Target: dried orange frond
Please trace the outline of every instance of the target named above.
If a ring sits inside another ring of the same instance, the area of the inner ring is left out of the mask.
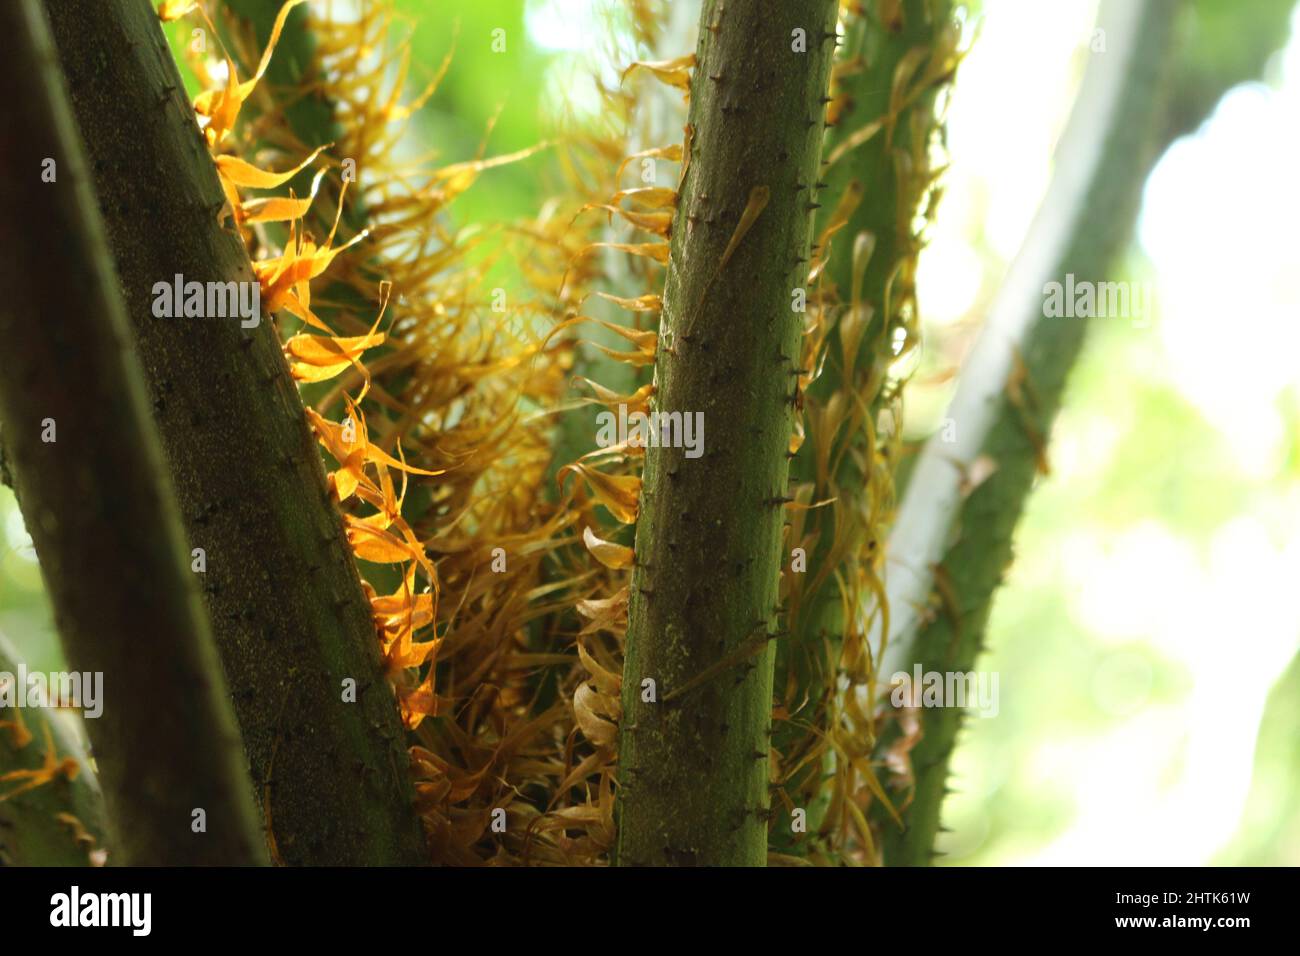
[[[620,394],[590,379],[583,377],[575,377],[574,384],[583,383],[595,393],[595,398],[586,400],[597,402],[612,408],[620,406],[625,406],[629,415],[636,411],[644,412],[648,410],[650,397],[654,394],[655,390],[653,383],[648,383],[630,394]]]
[[[594,295],[611,302],[627,310],[640,312],[661,311],[663,305],[661,296],[657,294],[648,294],[632,298],[626,298],[599,291],[595,291]]]
[[[214,147],[221,143],[235,127],[241,108],[265,73],[289,13],[296,7],[309,0],[286,0],[277,15],[267,44],[255,74],[247,81],[239,82],[237,69],[232,59],[226,55],[227,75],[226,85],[223,89],[206,91],[195,98],[194,106],[197,114],[205,118],[204,136],[210,147]],[[215,35],[216,31],[208,20],[209,26]]]
[[[631,567],[634,562],[634,553],[632,548],[621,545],[601,539],[593,533],[590,527],[585,527],[583,533],[584,543],[590,553],[604,566],[616,570]]]
[[[367,349],[383,344],[386,339],[385,333],[377,332],[357,337],[335,337],[304,334],[295,335],[285,343],[285,351],[295,360],[291,369],[295,377],[303,381],[317,381],[334,376],[345,369]]]
[[[13,749],[20,750],[25,748],[34,738],[25,724],[22,714],[22,709],[14,708],[15,717],[14,721],[0,721],[0,730],[9,730]]]
[[[159,19],[163,22],[169,22],[180,18],[195,10],[198,5],[198,0],[162,0],[157,9]]]
[[[214,158],[221,177],[236,186],[260,189],[276,188],[288,182],[309,165],[329,146],[325,145],[318,148],[311,153],[298,165],[281,173],[265,171],[235,156],[223,155]]]
[[[638,514],[641,479],[636,476],[617,476],[608,474],[579,462],[575,462],[561,468],[557,474],[557,481],[562,483],[566,473],[571,471],[584,478],[599,503],[607,508],[616,519],[625,524],[635,523]]]
[[[620,178],[628,165],[638,160],[661,158],[673,162],[680,162],[683,157],[683,144],[672,144],[668,146],[643,150],[626,157],[620,165],[616,174],[616,178]]]
[[[637,70],[649,71],[658,79],[668,85],[682,90],[685,95],[689,95],[690,79],[690,71],[696,64],[696,55],[692,53],[674,59],[658,61],[635,61],[623,71],[621,79],[626,80],[627,76]]]
[[[678,196],[677,190],[662,187],[637,187],[618,191],[613,195],[609,201],[617,205],[624,199],[631,199],[635,205],[643,209],[672,209],[676,207]]]
[[[445,201],[460,194],[473,183],[481,172],[523,160],[549,147],[550,143],[542,143],[508,154],[491,158],[458,163],[436,170],[433,174],[434,181],[442,184],[442,197]]]
[[[80,764],[72,757],[58,760],[50,726],[47,722],[44,726],[45,750],[42,766],[32,770],[18,769],[0,775],[0,783],[23,781],[18,787],[0,795],[0,802],[4,802],[14,797],[63,777],[70,781],[75,779],[80,770]]]

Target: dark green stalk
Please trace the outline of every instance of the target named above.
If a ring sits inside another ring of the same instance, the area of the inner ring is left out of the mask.
[[[981,649],[994,593],[1011,558],[1012,534],[1040,466],[1044,442],[1061,401],[1068,373],[1083,343],[1089,320],[1050,316],[1044,304],[1044,285],[1073,274],[1078,281],[1099,282],[1109,276],[1130,237],[1142,185],[1157,156],[1153,133],[1158,120],[1167,57],[1181,5],[1180,0],[1121,0],[1104,5],[1098,19],[1107,36],[1107,52],[1094,55],[1057,154],[1057,172],[1017,262],[1013,265],[949,411],[959,441],[953,445],[932,439],[916,465],[891,543],[891,564],[906,568],[927,568],[934,560],[925,550],[937,544],[950,604],[912,634],[896,631],[880,666],[883,679],[918,662],[925,672],[971,672]],[[901,829],[880,813],[884,862],[892,866],[929,864],[952,751],[964,712],[956,707],[922,710],[922,737],[911,752],[916,784]],[[964,499],[955,491],[959,476],[951,461],[973,461],[981,455],[990,458],[997,470]],[[906,608],[925,601],[929,586],[923,586],[918,603],[891,582],[891,601],[907,620]],[[948,547],[952,527],[960,527],[960,538]]]
[[[292,864],[415,864],[425,860],[424,838],[415,809],[402,728],[393,695],[382,673],[374,626],[337,509],[327,491],[321,459],[271,322],[244,329],[239,319],[153,317],[153,286],[180,273],[186,281],[255,282],[247,254],[227,212],[215,172],[153,8],[147,0],[107,0],[91,3],[45,0],[86,147],[165,452],[176,486],[189,544],[206,550],[205,594],[256,786],[279,859]],[[348,680],[355,681],[356,703],[346,697]]]
[[[703,6],[691,95],[691,149],[674,221],[656,370],[656,411],[704,416],[703,456],[688,459],[682,446],[647,449],[631,596],[620,744],[619,864],[763,865],[766,861],[773,646],[778,635],[777,586],[801,329],[800,314],[792,310],[795,289],[806,284],[812,218],[837,4],[830,0],[708,0]]]
[[[108,849],[102,795],[87,753],[70,725],[70,716],[43,709],[26,709],[20,715],[0,707],[0,745],[0,778],[17,771],[37,771],[45,765],[48,756],[59,763],[71,759],[78,769],[72,774],[61,772],[52,780],[19,794],[8,796],[29,781],[24,777],[0,784],[0,866],[85,866],[91,864],[91,855]],[[0,635],[0,672],[17,678],[19,658],[7,641]],[[46,741],[53,741],[53,755],[48,754]],[[26,738],[19,729],[18,720],[31,739]]]
[[[928,443],[909,486],[890,545],[893,570],[889,590],[896,613],[882,675],[908,669],[954,639],[953,619],[945,615],[914,640],[914,607],[926,601],[933,581],[928,572],[915,576],[912,569],[926,569],[941,557],[951,580],[953,569],[972,567],[951,583],[960,608],[960,647],[953,645],[953,669],[970,669],[978,655],[992,597],[1010,553],[1010,536],[1032,483],[1033,462],[1041,449],[1008,416],[1012,415],[1044,437],[1059,399],[1063,372],[1078,354],[1079,342],[1067,336],[1070,319],[1026,325],[1042,314],[1042,286],[1072,270],[1079,278],[1108,275],[1132,226],[1136,193],[1159,155],[1175,138],[1199,126],[1229,87],[1257,76],[1285,33],[1293,5],[1289,0],[1261,0],[1244,19],[1239,9],[1213,0],[1190,0],[1186,15],[1169,2],[1156,3],[1142,22],[1156,21],[1151,34],[1119,33],[1126,52],[1140,38],[1139,60],[1112,64],[1113,81],[1091,80],[1070,126],[1084,128],[1088,108],[1097,110],[1095,131],[1074,133],[1068,143],[1106,143],[1109,151],[1099,156],[1085,148],[1065,154],[1042,211],[1010,275],[976,355],[985,354],[1003,374],[983,375],[983,385],[960,390],[948,415],[956,422],[957,444]],[[919,769],[908,833],[897,834],[886,820],[886,862],[929,863],[947,772],[947,762],[961,718],[957,710],[924,711],[928,740],[912,752]],[[1018,343],[1032,386],[1034,412],[1026,418],[1000,394],[1010,365],[1007,343]],[[1000,462],[998,473],[963,502],[951,460],[972,461],[983,449]],[[1175,47],[1166,96],[1157,97],[1155,70],[1166,45]],[[942,547],[958,522],[963,529],[963,540],[945,556]],[[1153,126],[1155,148],[1142,150],[1139,133]],[[1122,7],[1104,10],[1103,28],[1121,15]],[[1116,104],[1114,83],[1128,87],[1124,102]],[[1005,321],[1025,325],[1025,330],[1007,332]],[[1111,47],[1102,57],[1114,57],[1122,51]],[[991,418],[978,412],[984,406],[995,410]],[[1019,463],[1008,467],[1006,454]]]
[[[82,700],[102,713],[86,720],[112,821],[114,862],[151,865],[265,863],[266,855],[211,630],[199,598],[176,503],[149,412],[141,367],[129,348],[130,330],[46,21],[36,0],[21,0],[0,6],[0,30],[9,44],[0,68],[10,99],[0,124],[0,222],[15,240],[0,259],[0,340],[7,344],[0,374],[0,416],[5,420],[6,461],[26,523],[34,542],[68,661],[99,689]],[[68,794],[57,781],[42,798]]]

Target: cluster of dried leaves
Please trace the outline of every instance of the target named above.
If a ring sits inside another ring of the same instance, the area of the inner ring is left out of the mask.
[[[613,843],[617,727],[629,580],[643,448],[585,448],[570,461],[553,461],[557,417],[585,404],[648,412],[661,285],[677,191],[632,180],[641,160],[689,163],[691,129],[680,143],[646,145],[638,124],[638,83],[658,81],[687,94],[693,57],[632,63],[617,89],[606,89],[599,129],[587,121],[550,143],[516,154],[451,163],[406,160],[398,148],[411,115],[435,92],[449,60],[418,95],[403,99],[410,51],[385,0],[359,0],[346,13],[312,3],[316,63],[296,86],[273,88],[262,82],[290,9],[310,0],[287,0],[266,48],[258,52],[245,23],[222,19],[230,51],[191,57],[204,88],[194,105],[270,311],[280,311],[284,350],[309,405],[307,413],[329,464],[330,480],[370,593],[376,632],[407,728],[420,808],[438,863],[603,863]],[[847,192],[820,233],[810,275],[801,390],[805,395],[835,349],[845,385],[803,409],[817,477],[793,490],[787,544],[826,556],[808,575],[785,574],[783,598],[793,628],[804,596],[832,576],[843,604],[844,638],[815,663],[821,683],[796,678],[808,668],[790,667],[775,716],[796,729],[785,752],[773,752],[773,798],[788,807],[829,800],[827,819],[807,860],[830,863],[859,859],[872,840],[862,809],[882,793],[869,763],[874,739],[871,699],[855,692],[873,679],[866,638],[873,615],[884,614],[881,535],[891,511],[897,427],[877,431],[881,411],[897,420],[897,386],[884,366],[853,368],[871,312],[856,288],[839,293],[824,276],[826,253],[862,194]],[[548,149],[563,173],[552,198],[527,222],[458,231],[447,208],[486,170]],[[866,493],[854,501],[834,497],[834,477],[845,431],[866,431]],[[335,143],[310,149],[287,116],[292,103],[309,95],[333,104]],[[639,49],[655,50],[666,0],[625,0]],[[530,296],[507,307],[487,275],[502,257],[512,259]],[[165,0],[161,18],[197,17],[217,35],[211,1]],[[610,360],[631,367],[634,389],[621,392],[590,377]],[[272,194],[311,168],[317,170],[306,196]],[[592,302],[611,303],[630,315],[619,323],[583,312]],[[620,349],[582,338],[599,327],[627,343]],[[491,827],[498,808],[508,815],[504,834]],[[789,449],[793,455],[805,439],[802,424]],[[237,63],[258,65],[241,81]],[[910,273],[897,286],[909,296]]]

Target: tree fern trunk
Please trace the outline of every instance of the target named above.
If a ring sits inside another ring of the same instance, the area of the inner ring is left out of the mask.
[[[178,512],[148,409],[139,363],[128,350],[128,324],[43,13],[35,0],[19,0],[0,7],[0,31],[8,38],[9,52],[0,64],[9,98],[0,132],[0,221],[16,240],[0,259],[0,340],[6,343],[0,378],[0,412],[5,422],[6,460],[36,549],[69,661],[78,671],[102,673],[102,714],[87,721],[114,830],[115,861],[130,864],[248,864],[266,861],[240,747],[212,637],[192,575]],[[41,797],[57,797],[61,783],[56,779]],[[205,815],[203,832],[194,832],[198,809]]]
[[[630,608],[620,748],[619,864],[762,865],[766,860],[772,676],[781,535],[801,329],[793,291],[806,283],[811,219],[837,6],[830,0],[712,0],[703,6],[691,98],[691,147],[674,221],[656,371],[656,411],[704,415],[703,456],[689,459],[681,447],[651,447],[647,452]]]
[[[900,611],[900,623],[879,667],[883,679],[918,662],[924,671],[965,672],[972,670],[982,646],[993,595],[1011,558],[1012,534],[1039,468],[1040,459],[1071,368],[1081,349],[1088,320],[1046,316],[1043,285],[1072,273],[1081,281],[1104,281],[1130,236],[1141,187],[1155,158],[1153,136],[1166,58],[1181,0],[1118,0],[1103,6],[1098,23],[1106,30],[1108,50],[1093,59],[1057,153],[1057,171],[1018,260],[1014,263],[949,409],[958,440],[950,445],[932,438],[917,462],[891,543],[891,603]],[[957,707],[922,710],[922,737],[911,752],[916,782],[903,831],[881,814],[885,863],[892,865],[922,865],[930,863],[951,753],[963,714]],[[915,586],[905,570],[927,568],[936,561],[945,570],[952,607],[908,634],[917,607],[928,598],[929,578]],[[970,463],[983,454],[996,463],[996,471],[963,499],[953,461]],[[1019,399],[1011,386],[1018,356],[1025,370]],[[959,540],[947,547],[953,527],[961,528]]]
[[[13,793],[29,779],[14,777],[0,785],[0,866],[85,866],[91,864],[91,854],[107,849],[107,834],[102,794],[88,756],[69,724],[70,716],[46,710],[27,710],[19,714],[0,708],[0,744],[0,779],[15,772],[37,772],[49,759],[74,762],[76,770],[59,773],[55,779],[21,793]],[[19,656],[0,634],[0,672],[17,676]],[[52,742],[53,754],[46,748]]]
[[[45,0],[94,176],[190,544],[206,550],[205,593],[256,785],[279,859],[302,864],[418,863],[424,859],[424,841],[413,800],[402,728],[391,691],[382,676],[372,617],[336,511],[328,496],[320,457],[270,321],[248,330],[232,319],[156,319],[151,311],[153,285],[181,273],[187,281],[255,281],[240,238],[221,215],[221,190],[157,18],[148,0],[107,0],[91,3]],[[344,680],[356,681],[356,704],[344,700]]]

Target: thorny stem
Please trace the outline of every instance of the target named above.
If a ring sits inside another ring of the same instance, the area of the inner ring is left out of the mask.
[[[382,674],[374,625],[337,509],[327,491],[321,459],[270,320],[248,330],[232,319],[156,319],[151,310],[153,284],[180,274],[188,281],[256,282],[240,236],[233,229],[216,175],[155,12],[148,0],[109,0],[93,3],[45,0],[99,197],[190,545],[206,549],[205,594],[275,856],[290,864],[415,864],[426,860],[425,838],[415,809],[403,730],[393,694]],[[357,703],[344,699],[343,681],[356,681]]]
[[[68,661],[77,671],[102,674],[102,713],[87,724],[112,825],[114,861],[129,865],[249,865],[267,861],[220,664],[189,561],[178,508],[148,407],[141,365],[129,348],[129,324],[45,17],[36,0],[0,4],[0,33],[7,37],[8,53],[0,62],[4,88],[12,94],[0,123],[0,220],[12,236],[23,236],[0,259],[0,340],[8,343],[0,376],[0,412],[15,490],[38,557]],[[41,800],[75,797],[54,780]]]
[[[812,214],[837,7],[833,0],[710,0],[703,5],[691,95],[692,146],[674,220],[656,369],[658,411],[703,414],[707,427],[702,458],[686,459],[683,448],[649,447],[637,530],[623,686],[617,862],[621,865],[762,865],[766,862],[773,650],[769,643],[752,655],[737,650],[756,635],[775,635],[781,528],[795,400],[791,370],[798,354],[801,316],[791,308],[795,289],[806,283]],[[733,652],[739,663],[676,699],[664,699]],[[656,702],[644,700],[646,680],[655,682]]]
[[[1108,51],[1092,60],[1057,153],[1057,170],[1047,196],[969,361],[950,410],[960,447],[930,439],[911,478],[891,544],[891,599],[901,622],[880,663],[884,676],[919,662],[923,671],[964,672],[972,669],[983,644],[992,599],[1011,556],[1012,535],[1042,461],[1043,445],[1061,401],[1067,376],[1080,351],[1088,321],[1045,316],[1043,286],[1073,273],[1081,280],[1102,281],[1124,249],[1136,215],[1140,188],[1157,155],[1151,134],[1158,112],[1168,51],[1181,0],[1114,0],[1103,7],[1098,19],[1107,31]],[[951,751],[964,713],[956,707],[921,710],[922,734],[911,753],[916,785],[904,814],[905,830],[879,814],[885,864],[924,865],[931,861]],[[937,561],[944,571],[952,607],[911,631],[933,578],[925,574],[920,591],[913,591],[915,571]],[[964,498],[957,492],[961,476],[952,459],[968,464],[983,454],[997,469]],[[960,527],[960,539],[948,546],[953,527]]]
[[[824,728],[835,709],[831,701],[849,633],[865,642],[864,613],[883,611],[860,581],[880,574],[886,525],[893,508],[891,475],[896,462],[887,457],[895,436],[874,432],[886,403],[886,370],[893,359],[893,333],[898,329],[915,330],[914,276],[923,239],[913,227],[934,181],[930,149],[943,130],[936,100],[952,82],[958,34],[950,0],[906,0],[871,4],[847,20],[838,69],[844,74],[832,90],[838,121],[827,133],[823,162],[836,158],[821,174],[827,184],[819,217],[823,230],[849,195],[861,196],[844,226],[832,237],[825,272],[840,301],[831,312],[824,369],[809,390],[809,436],[792,466],[793,481],[811,486],[810,501],[835,501],[835,505],[807,511],[796,545],[807,548],[808,572],[788,575],[791,639],[777,657],[777,692],[792,717],[778,726],[773,743],[793,761],[823,738],[807,733],[806,725]],[[807,809],[809,834],[819,831],[831,790],[823,782],[835,759],[829,753],[825,760],[808,761],[783,787],[792,804]],[[773,847],[798,855],[814,849],[783,820],[772,831]],[[855,258],[855,247],[863,238],[870,243],[870,256]],[[857,606],[845,618],[844,587]],[[846,414],[836,422],[825,412],[836,404]],[[872,127],[876,132],[854,147],[854,138]]]
[[[0,784],[0,866],[85,866],[91,863],[91,854],[108,848],[103,797],[86,751],[70,724],[71,716],[47,709],[5,709],[0,709],[0,779],[17,772],[32,773],[44,770],[48,760],[75,762],[76,771],[61,769],[50,779],[20,793],[14,792],[34,782],[30,777],[13,777]],[[0,634],[0,672],[17,677],[19,656]],[[47,741],[53,741],[53,754],[47,750]]]

